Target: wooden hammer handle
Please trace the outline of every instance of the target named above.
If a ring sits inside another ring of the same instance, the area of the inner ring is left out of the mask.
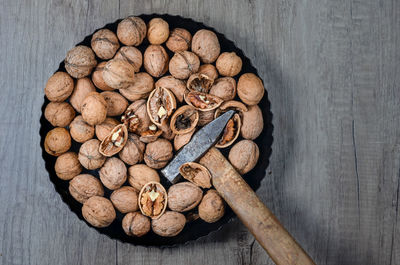
[[[301,265],[315,264],[307,254],[282,225],[269,209],[263,204],[256,194],[227,160],[216,148],[211,148],[199,162],[208,168],[212,176],[212,181],[214,186],[219,193],[253,235],[260,244],[267,252],[273,261],[279,265],[290,265],[294,264]]]

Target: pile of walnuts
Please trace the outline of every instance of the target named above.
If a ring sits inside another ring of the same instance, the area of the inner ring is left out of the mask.
[[[202,29],[193,34],[182,27],[170,30],[168,22],[160,18],[154,18],[147,24],[139,17],[130,16],[120,22],[116,33],[108,29],[102,29],[93,34],[90,47],[79,45],[68,51],[64,63],[66,72],[59,71],[49,78],[45,88],[45,95],[50,100],[45,109],[45,117],[54,128],[47,133],[44,144],[46,152],[56,157],[55,172],[59,178],[69,182],[69,191],[72,197],[82,204],[82,215],[94,227],[108,227],[116,218],[116,210],[125,215],[121,225],[127,235],[141,237],[151,230],[158,235],[168,237],[179,235],[186,223],[198,218],[210,223],[218,221],[225,213],[225,203],[216,190],[212,189],[211,176],[207,168],[197,162],[190,162],[181,166],[180,171],[184,181],[171,186],[167,192],[160,182],[159,169],[165,167],[177,151],[187,144],[196,131],[226,111],[234,109],[236,113],[227,124],[216,147],[221,148],[231,147],[228,158],[239,173],[245,174],[255,167],[259,156],[258,146],[253,142],[263,130],[263,116],[258,104],[265,93],[262,80],[252,73],[244,73],[238,76],[242,69],[242,59],[234,52],[222,52],[217,35],[210,30]],[[73,141],[80,144],[79,154],[69,151]],[[88,174],[90,170],[98,170],[99,177]],[[113,191],[109,198],[104,197],[105,189]]]

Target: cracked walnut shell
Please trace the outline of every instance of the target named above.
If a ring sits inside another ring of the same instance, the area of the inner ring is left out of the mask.
[[[69,191],[72,197],[76,200],[81,203],[85,203],[90,197],[97,196],[103,196],[104,194],[104,190],[102,185],[100,181],[95,177],[89,174],[82,174],[73,178],[69,183]]]
[[[131,212],[127,214],[123,218],[122,222],[122,226],[125,233],[129,236],[135,236],[140,237],[146,234],[150,231],[151,227],[151,224],[149,218],[143,215],[139,212]]]
[[[195,129],[199,119],[199,115],[198,111],[191,106],[187,105],[185,105],[174,111],[176,112],[172,115],[170,123],[170,127],[173,133],[177,134],[185,134]]]
[[[185,95],[185,100],[188,105],[192,106],[196,109],[203,112],[213,110],[217,108],[222,104],[223,100],[216,96],[209,94],[208,94],[201,92],[196,91],[192,91]]]
[[[119,159],[115,157],[112,157],[107,159],[103,166],[99,171],[99,173],[100,179],[104,186],[111,190],[114,190],[120,188],[125,182],[127,178],[127,169],[124,163]]]
[[[193,135],[196,130],[195,129],[185,134],[175,135],[173,144],[176,151],[178,150],[188,143],[191,139]]]
[[[196,207],[200,202],[203,194],[201,189],[196,185],[190,182],[181,182],[171,186],[168,191],[168,206],[171,210],[175,211],[180,212],[188,211]]]
[[[82,214],[85,220],[93,226],[101,228],[109,226],[116,218],[116,213],[112,204],[109,200],[103,197],[93,196],[87,200],[84,204],[82,208]]]
[[[100,145],[99,150],[99,152],[103,155],[107,157],[110,157],[120,152],[127,142],[128,136],[128,132],[125,124],[120,124],[113,128],[113,129],[108,136],[104,138]]]
[[[165,88],[159,87],[155,89],[150,95],[147,101],[147,112],[151,120],[154,124],[158,126],[162,126],[163,121],[167,121],[172,114],[176,108],[176,101],[174,96],[172,92]]]
[[[208,93],[210,89],[214,82],[214,80],[207,76],[207,75],[199,73],[195,73],[197,74],[192,74],[187,81],[187,88],[191,91],[196,91],[206,93]]]
[[[164,187],[160,183],[156,182],[150,182],[145,184],[141,190],[139,194],[139,207],[143,215],[148,216],[153,219],[156,219],[163,215],[167,205],[167,193]]]
[[[71,146],[71,137],[69,132],[65,128],[57,127],[48,132],[45,138],[44,145],[45,151],[49,154],[53,156],[59,156],[69,150]]]
[[[160,87],[165,88],[171,91],[179,102],[183,101],[186,88],[185,82],[170,75],[166,76],[164,76],[158,80],[155,84],[156,88]]]
[[[210,188],[211,186],[211,175],[207,168],[202,165],[198,163],[192,162],[188,162],[183,164],[182,164],[179,169],[180,174],[184,177],[183,178],[189,181],[202,188]]]
[[[94,53],[92,49],[86,46],[79,45],[69,50],[64,61],[66,71],[74,78],[81,78],[89,75],[97,64]]]

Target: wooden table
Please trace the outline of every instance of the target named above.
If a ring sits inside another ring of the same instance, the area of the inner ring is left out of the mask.
[[[203,22],[224,33],[241,47],[257,68],[266,85],[272,105],[274,129],[274,140],[270,166],[258,194],[318,264],[400,264],[399,178],[400,152],[400,2],[395,0],[270,0],[226,1],[130,0],[86,1],[62,0],[2,0],[0,12],[0,114],[0,265],[122,264],[272,264],[268,257],[239,221],[234,221],[215,234],[199,241],[175,248],[162,249],[131,246],[112,240],[98,233],[76,217],[62,201],[49,180],[41,155],[39,128],[44,85],[70,48],[96,29],[107,23],[131,14],[154,13],[177,14]]]

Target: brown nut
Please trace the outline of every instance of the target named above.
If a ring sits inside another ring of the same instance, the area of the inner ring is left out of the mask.
[[[108,136],[104,138],[100,145],[99,150],[99,152],[103,155],[107,157],[110,157],[116,154],[122,150],[127,142],[128,138],[128,133],[126,125],[122,124],[120,124],[113,128],[113,129]]]
[[[167,204],[167,193],[164,187],[158,182],[149,182],[144,185],[139,194],[139,208],[143,215],[148,216],[153,219],[159,218],[164,212],[166,208]]]
[[[95,177],[89,174],[80,174],[82,175],[78,175],[71,180],[69,184],[69,191],[72,197],[76,200],[81,203],[85,203],[90,197],[97,196],[103,196],[104,194],[104,190],[102,185],[100,181]]]
[[[250,105],[254,105],[258,104],[261,100],[264,94],[265,89],[261,79],[254,74],[252,73],[246,73],[242,75],[241,75],[238,81],[237,88],[238,95],[239,97],[245,104]]]
[[[214,80],[218,78],[218,74],[217,70],[215,66],[211,64],[204,64],[202,65],[201,65],[198,72],[199,74],[203,74],[207,75],[210,79]]]
[[[172,115],[170,123],[170,127],[173,133],[177,135],[181,134],[185,134],[193,130],[197,125],[199,119],[199,115],[198,111],[191,106],[187,105],[185,105],[174,111],[176,112]]]
[[[140,135],[140,141],[142,141],[144,143],[148,143],[153,142],[158,139],[158,137],[162,135],[163,131],[159,129],[158,128],[156,125],[152,124],[153,125],[150,125],[147,131],[143,131]]]
[[[95,86],[100,89],[104,91],[111,91],[115,89],[111,87],[106,84],[103,78],[103,72],[104,68],[107,63],[107,61],[103,61],[98,64],[92,74],[92,80]]]
[[[239,136],[241,127],[241,118],[239,114],[235,113],[233,117],[228,121],[224,129],[223,133],[221,137],[216,144],[215,147],[220,148],[225,148],[233,144]]]
[[[125,233],[129,236],[135,236],[140,237],[146,234],[150,231],[151,227],[151,224],[149,218],[143,215],[139,212],[130,212],[125,215],[122,221],[122,226]]]
[[[152,220],[152,224],[151,222],[153,232],[157,234],[158,235],[165,237],[172,237],[178,235],[183,229],[186,223],[186,219],[184,215],[180,213],[171,211],[166,211],[160,218],[156,220]]]
[[[166,21],[161,18],[154,18],[149,21],[148,26],[147,37],[150,43],[153,44],[161,44],[165,42],[168,39],[169,35],[169,25]]]
[[[96,125],[101,123],[106,119],[107,111],[107,103],[102,95],[96,92],[92,92],[87,95],[87,96],[83,101],[81,107],[81,111],[83,119],[89,124],[92,125]]]
[[[118,52],[115,54],[114,59],[120,59],[125,60],[131,64],[134,68],[135,72],[139,72],[143,62],[143,56],[139,49],[135,47],[131,46],[125,46],[120,48]]]
[[[128,169],[128,173],[129,177],[128,178],[129,184],[139,192],[143,187],[143,186],[149,182],[160,182],[160,178],[156,170],[153,169],[144,164],[137,164],[132,166]]]
[[[118,24],[117,31],[117,35],[122,44],[128,45],[139,46],[142,42],[146,36],[147,27],[145,23],[141,18],[132,16],[129,16],[123,20]]]
[[[44,115],[46,119],[50,122],[52,126],[57,127],[65,127],[69,125],[75,116],[75,112],[72,106],[66,102],[51,102],[46,106],[45,110]]]
[[[214,119],[215,111],[217,110],[213,109],[215,110],[205,111],[200,111],[199,114],[199,119],[198,126],[202,127],[210,122]]]
[[[158,126],[162,125],[163,121],[167,121],[172,114],[176,108],[176,101],[174,96],[172,92],[165,88],[159,87],[151,92],[147,101],[147,112],[149,117],[152,122]]]
[[[135,70],[131,64],[125,60],[115,59],[111,59],[113,60],[108,61],[104,67],[103,72],[103,79],[106,84],[110,87],[117,89],[123,89],[128,87],[134,83],[135,77]]]
[[[137,163],[142,161],[144,156],[145,144],[141,142],[138,136],[132,133],[129,133],[127,143],[126,143],[124,148],[119,152],[119,156],[121,160],[123,160],[126,164],[131,165],[133,165]]]
[[[190,141],[193,134],[194,134],[195,130],[193,130],[185,134],[175,135],[174,140],[174,148],[176,151],[183,147],[185,145]]]
[[[150,118],[147,113],[147,111],[146,100],[142,99],[143,100],[138,100],[129,105],[124,114],[121,118],[121,122],[123,122],[128,127],[128,131],[130,132],[134,132],[140,134],[143,132],[148,130],[152,123],[151,122]]]
[[[168,140],[164,139],[157,139],[157,140],[148,144],[147,145],[144,157],[145,164],[154,169],[159,169],[165,166],[173,156],[173,151],[171,143]]]
[[[241,102],[233,100],[229,101],[226,101],[222,103],[218,109],[216,109],[215,114],[215,118],[220,116],[222,114],[230,110],[234,110],[240,114],[242,117],[243,112],[249,111],[248,110],[248,108]]]
[[[94,53],[92,49],[86,46],[79,45],[69,50],[64,61],[66,71],[74,78],[81,78],[89,75],[97,64]]]
[[[138,210],[138,194],[135,189],[129,186],[125,186],[116,190],[111,194],[110,199],[112,202],[114,206],[119,212],[124,213],[133,212]]]
[[[179,171],[183,178],[189,181],[202,188],[210,188],[211,186],[211,175],[207,168],[202,165],[198,163],[192,162],[188,162],[183,164],[180,166]]]
[[[120,46],[118,39],[115,33],[108,29],[100,29],[100,30],[93,34],[91,41],[91,46],[93,50],[98,57],[102,59],[111,59],[119,48]]]
[[[124,89],[120,89],[119,92],[130,101],[135,101],[139,99],[146,98],[147,98],[150,93],[154,88],[154,80],[148,73],[142,72],[135,74],[135,79],[132,85]]]
[[[107,116],[117,116],[121,115],[125,111],[128,106],[128,101],[120,94],[116,92],[109,91],[105,91],[105,92],[100,93],[104,98],[107,104]]]
[[[86,77],[84,78],[77,79],[76,85],[74,90],[69,100],[71,105],[72,105],[77,112],[81,113],[81,109],[82,103],[84,100],[91,92],[95,92],[96,90],[92,82],[89,78]]]
[[[183,101],[185,92],[186,91],[186,87],[185,83],[181,80],[177,79],[174,77],[170,75],[166,76],[164,76],[158,80],[155,84],[155,87],[162,87],[170,90],[175,96],[178,101],[181,102]]]
[[[220,45],[217,37],[215,33],[209,30],[201,29],[195,33],[192,39],[191,50],[198,55],[203,63],[213,63],[218,57],[220,53]]]
[[[246,139],[253,140],[257,138],[261,133],[263,129],[263,118],[261,110],[258,106],[259,105],[248,106],[248,111],[242,113],[242,119],[241,136]]]
[[[47,98],[51,101],[56,102],[61,102],[65,100],[72,94],[74,87],[74,82],[70,75],[64,72],[56,72],[49,78],[46,84],[45,89],[45,94]]]
[[[63,154],[58,157],[55,163],[55,171],[58,177],[63,180],[70,180],[74,178],[76,176],[81,173],[82,169],[80,162],[79,164],[78,156],[76,153],[72,152],[68,152]]]
[[[209,190],[204,196],[198,208],[199,213],[199,217],[203,220],[209,223],[213,223],[217,221],[221,218],[222,218],[225,212],[225,204],[223,200],[217,192],[216,190]]]
[[[192,74],[187,81],[187,87],[189,90],[190,91],[196,91],[206,93],[208,93],[210,89],[213,84],[214,80],[208,77],[207,75],[203,74],[195,73],[197,74]]]
[[[85,121],[81,115],[79,115],[72,121],[69,127],[71,136],[76,142],[83,143],[93,138],[95,131],[95,130],[94,126],[90,125]]]
[[[181,28],[174,28],[170,33],[170,35],[167,42],[166,43],[167,48],[173,52],[181,52],[189,49],[191,42],[192,37],[190,33],[190,32],[185,29]]]
[[[256,143],[250,140],[242,140],[235,144],[230,150],[228,158],[231,163],[240,174],[245,174],[255,167],[257,163],[259,156],[259,149]]]
[[[235,98],[236,94],[236,81],[231,77],[223,77],[215,80],[215,81],[209,92],[212,95],[214,95],[224,100],[225,101],[232,100]]]
[[[82,214],[85,220],[93,226],[101,228],[109,226],[116,218],[116,213],[111,202],[107,199],[103,197],[93,196],[87,200],[84,204],[82,208]]]
[[[102,123],[95,126],[95,133],[97,138],[101,141],[103,141],[111,132],[116,126],[120,124],[118,121],[113,118],[106,118],[106,120]]]
[[[208,111],[213,110],[217,108],[222,104],[223,100],[216,96],[196,91],[192,91],[185,95],[185,100],[188,105],[192,106],[196,109],[200,111]]]
[[[168,191],[168,208],[174,211],[181,212],[188,211],[194,208],[200,203],[202,196],[202,190],[196,185],[190,182],[181,182],[171,186]]]
[[[167,53],[163,47],[159,45],[149,45],[145,51],[144,53],[143,60],[143,64],[145,69],[148,73],[154,77],[159,77],[163,75],[168,71],[168,67],[169,57]]]
[[[78,157],[79,161],[84,168],[91,170],[100,168],[104,163],[106,159],[99,151],[100,141],[96,139],[92,139],[82,144],[80,148]]]
[[[220,75],[232,77],[240,73],[240,72],[242,68],[242,62],[241,57],[237,56],[235,52],[225,52],[220,54],[216,62],[216,68],[217,68]]]
[[[124,163],[119,159],[115,157],[111,157],[106,160],[104,164],[99,171],[100,180],[107,189],[114,190],[120,188],[125,182],[127,178],[127,169]]]
[[[182,51],[184,52],[179,52],[174,54],[169,63],[169,71],[173,77],[180,79],[185,79],[189,78],[190,75],[196,73],[198,70],[200,65],[200,61],[197,55],[192,52],[188,51]]]
[[[69,150],[71,146],[71,137],[69,133],[65,128],[57,127],[48,132],[45,138],[44,145],[45,151],[49,154],[53,156],[59,156]]]

